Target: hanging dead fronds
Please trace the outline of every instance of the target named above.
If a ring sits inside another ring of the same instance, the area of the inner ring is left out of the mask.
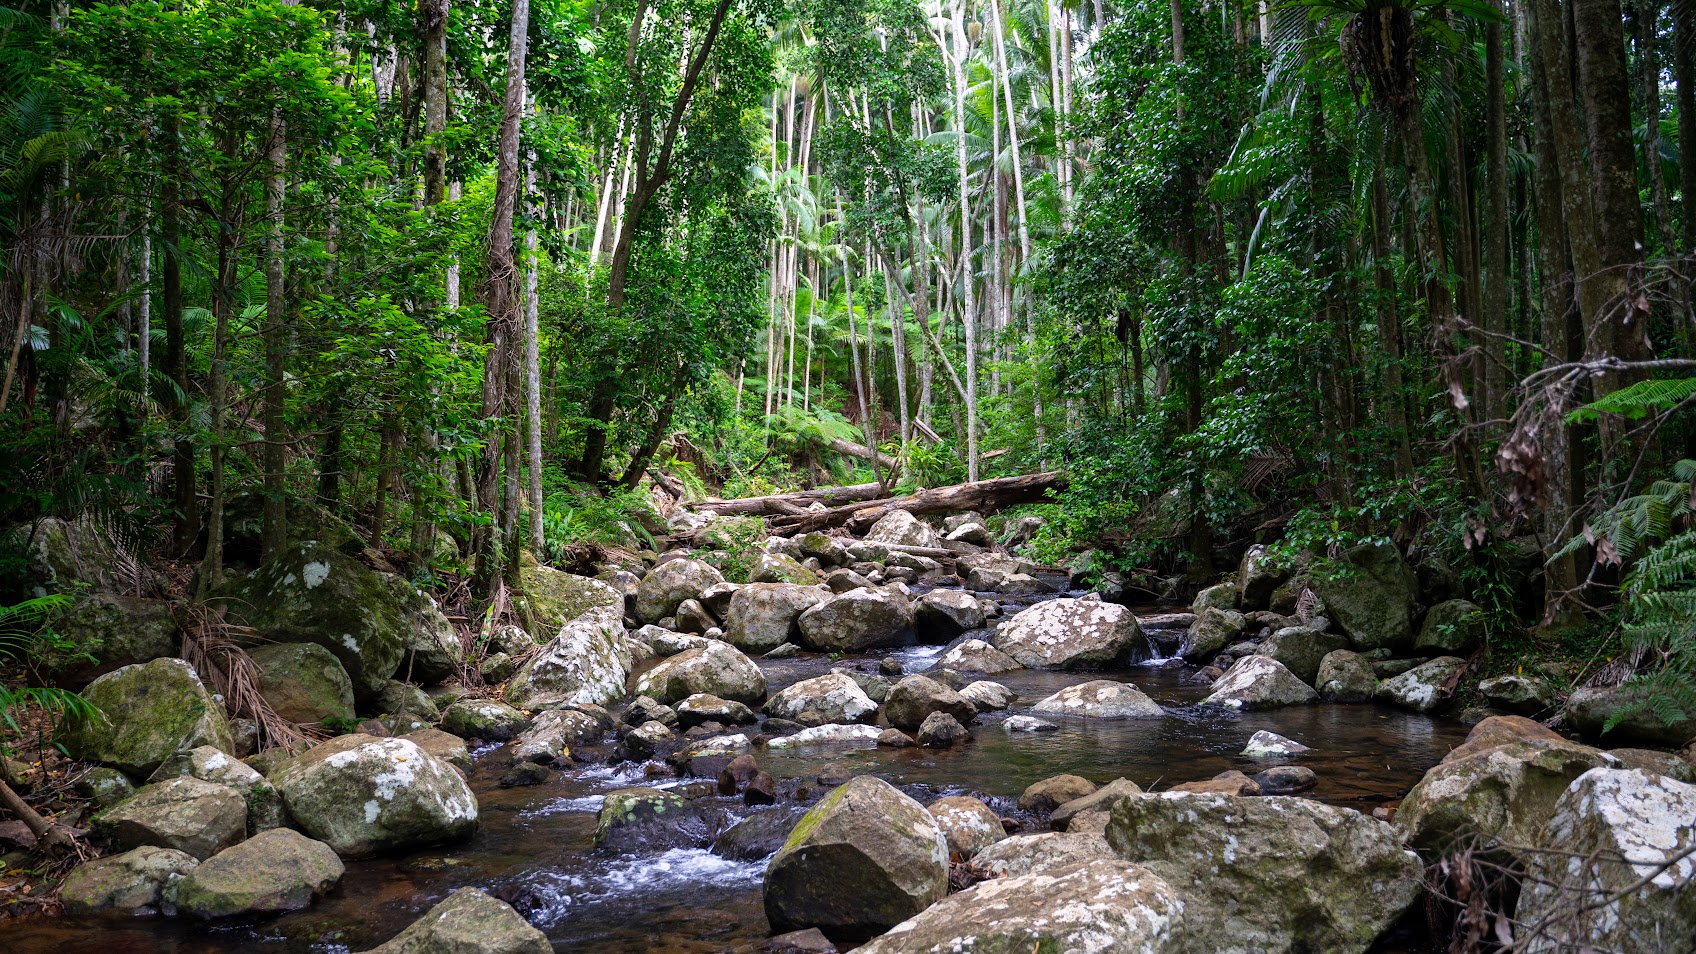
[[[251,629],[228,620],[222,607],[212,608],[202,604],[185,604],[177,612],[177,622],[183,633],[182,657],[223,696],[229,716],[251,718],[259,727],[258,750],[279,747],[291,753],[302,750],[319,740],[319,735],[278,715],[261,694],[258,667],[236,640],[256,635]]]

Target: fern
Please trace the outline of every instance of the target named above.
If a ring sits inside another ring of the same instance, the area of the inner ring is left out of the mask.
[[[1631,419],[1640,419],[1652,413],[1671,409],[1696,397],[1696,378],[1646,380],[1624,387],[1574,410],[1568,416],[1568,421],[1574,423],[1595,420],[1600,414],[1615,414]]]

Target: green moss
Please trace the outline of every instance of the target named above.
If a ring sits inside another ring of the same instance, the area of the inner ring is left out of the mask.
[[[845,797],[850,784],[846,783],[832,791],[802,817],[785,841],[782,852],[792,851],[808,839],[813,832]]]

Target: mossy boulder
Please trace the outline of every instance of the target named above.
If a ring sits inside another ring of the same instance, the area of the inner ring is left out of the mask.
[[[348,523],[308,498],[290,496],[285,500],[288,544],[314,541],[356,558],[365,548],[365,543]],[[264,498],[262,493],[235,494],[226,504],[224,518],[226,564],[249,571],[261,563]]]
[[[1486,635],[1483,611],[1475,604],[1467,600],[1453,599],[1436,604],[1427,611],[1414,644],[1415,651],[1429,655],[1468,656],[1482,644]]]
[[[1242,710],[1255,710],[1310,703],[1316,700],[1318,694],[1281,663],[1267,656],[1251,655],[1239,660],[1213,684],[1210,694],[1201,701],[1201,705],[1213,705]]]
[[[510,704],[529,709],[585,704],[608,705],[624,698],[626,683],[634,663],[621,620],[621,609],[602,605],[592,608],[562,627],[543,649],[520,667],[508,682],[504,697]]]
[[[511,739],[520,733],[531,721],[523,712],[499,701],[487,699],[462,699],[443,710],[439,726],[443,730],[464,739],[477,739],[487,742],[503,742]]]
[[[1117,668],[1151,657],[1153,651],[1133,612],[1127,607],[1094,599],[1060,598],[1039,603],[1024,610],[1000,626],[991,641],[993,646],[1028,668],[1085,669]]]
[[[1365,656],[1347,649],[1339,649],[1326,654],[1322,659],[1317,673],[1315,686],[1321,698],[1328,702],[1343,703],[1358,703],[1370,701],[1378,685],[1378,680],[1369,661]]]
[[[982,640],[972,639],[960,642],[948,650],[937,663],[936,668],[956,671],[993,675],[1023,668],[1016,660]]]
[[[289,811],[307,834],[330,845],[343,858],[363,858],[386,852],[469,837],[480,819],[477,799],[456,769],[404,738],[381,738],[355,734],[327,741],[280,765],[270,775]]]
[[[724,639],[745,652],[763,654],[785,643],[797,640],[800,635],[798,620],[802,613],[830,599],[830,594],[814,586],[803,586],[779,582],[759,582],[737,588],[730,597],[724,617]]]
[[[616,790],[607,794],[597,817],[595,847],[628,850],[639,848],[672,847],[667,831],[686,813],[689,803],[678,794],[647,787],[636,787]]]
[[[876,712],[877,705],[850,675],[842,673],[831,673],[797,682],[774,694],[764,707],[767,715],[808,725],[860,723]]]
[[[945,897],[948,888],[947,843],[942,831],[926,808],[888,783],[871,776],[859,776],[832,791],[802,818],[767,868],[763,906],[775,932],[816,927],[834,939],[864,940],[889,929]]]
[[[34,655],[31,662],[43,677],[57,685],[81,686],[98,677],[123,667],[176,654],[181,638],[169,602],[107,593],[90,593],[76,597],[70,608],[54,623],[54,629],[78,650],[75,655],[48,650]]]
[[[605,608],[615,611],[616,617],[621,617],[624,609],[624,596],[621,590],[601,580],[576,575],[538,564],[521,569],[522,604],[527,605],[536,628],[533,636],[537,642],[552,640],[564,626],[592,611]]]
[[[1244,798],[1227,795],[1170,792],[1124,799],[1114,807],[1106,838],[1119,858],[1134,859],[1165,880],[1186,899],[1185,921],[1188,949],[1226,954],[1281,954],[1316,950],[1340,954],[1365,951],[1421,896],[1423,865],[1416,854],[1403,849],[1389,825],[1357,812],[1295,797]]]
[[[142,583],[144,591],[152,588],[150,577],[138,581],[128,567],[134,567],[133,561],[120,559],[121,549],[108,531],[92,518],[86,516],[73,520],[45,517],[31,524],[12,531],[13,544],[23,551],[25,563],[21,573],[0,586],[0,595],[28,598],[69,591],[80,584],[95,593],[136,595],[137,583]]]
[[[1236,587],[1233,583],[1222,583],[1200,589],[1192,602],[1190,611],[1199,614],[1208,609],[1233,610],[1237,609],[1239,599]]]
[[[94,816],[94,828],[116,846],[126,849],[149,846],[175,849],[203,860],[247,837],[247,804],[243,794],[230,788],[191,777],[180,777],[144,786],[134,796]]]
[[[635,684],[635,693],[653,698],[664,705],[675,703],[697,693],[707,693],[753,707],[760,707],[766,700],[766,679],[758,665],[728,643],[714,641],[709,645],[672,656],[641,675]]]
[[[750,583],[784,583],[811,587],[821,582],[820,575],[808,568],[791,556],[780,552],[766,552],[759,555],[750,574]]]
[[[256,833],[285,826],[287,819],[279,795],[263,775],[251,766],[212,746],[202,746],[180,752],[162,764],[149,781],[155,783],[181,777],[191,777],[232,789],[242,796],[247,806],[248,833]]]
[[[1238,639],[1248,626],[1245,615],[1233,609],[1214,606],[1207,606],[1197,611],[1196,618],[1187,629],[1178,649],[1178,655],[1189,660],[1204,660],[1210,658]]]
[[[660,563],[644,576],[637,590],[635,611],[639,621],[652,623],[672,616],[683,601],[689,599],[699,599],[705,590],[724,581],[722,574],[715,568],[702,561],[690,559],[673,559]]]
[[[345,866],[332,848],[289,829],[275,829],[257,835],[214,856],[189,872],[177,887],[177,905],[182,912],[205,920],[275,915],[304,909],[340,882]]]
[[[1678,718],[1664,718],[1656,709],[1643,705],[1637,690],[1627,685],[1610,688],[1584,688],[1576,690],[1568,699],[1565,710],[1568,725],[1581,735],[1613,745],[1635,742],[1678,749],[1696,738],[1696,712],[1675,712]]]
[[[1098,859],[1074,865],[986,881],[949,897],[857,950],[861,954],[1030,954],[1034,952],[1135,952],[1139,954],[1180,954],[1184,951],[1185,902],[1178,892],[1147,867],[1113,859]]]
[[[294,723],[321,724],[333,718],[347,719],[354,716],[354,695],[352,682],[341,662],[327,649],[315,643],[288,643],[256,647],[249,652],[260,672],[260,692],[277,715]]]
[[[179,849],[146,846],[88,861],[72,871],[61,887],[59,897],[66,914],[76,916],[142,917],[175,914],[177,884],[201,862]]]
[[[122,668],[95,679],[82,693],[99,714],[64,727],[58,739],[74,757],[96,762],[138,778],[146,778],[177,751],[208,745],[227,751],[233,747],[230,727],[224,713],[188,662],[177,658],[163,658]]]
[[[1237,608],[1247,611],[1266,609],[1270,606],[1274,592],[1289,578],[1289,569],[1275,567],[1266,547],[1254,544],[1246,550],[1238,568],[1235,584],[1238,593]]]
[[[860,652],[868,649],[904,645],[912,642],[915,635],[915,613],[912,603],[903,592],[875,587],[862,587],[838,595],[804,611],[798,618],[799,642],[806,648],[819,652]]]
[[[1280,629],[1262,642],[1258,652],[1281,663],[1303,682],[1314,685],[1323,661],[1329,653],[1347,648],[1349,643],[1346,637],[1336,633],[1326,632],[1314,626],[1293,626]]]
[[[1390,543],[1371,543],[1350,548],[1334,565],[1315,575],[1311,585],[1325,605],[1327,611],[1360,650],[1386,649],[1401,650],[1411,648],[1414,642],[1412,615],[1417,592],[1417,578],[1399,550]]]
[[[392,939],[366,954],[551,954],[553,948],[543,933],[528,923],[509,905],[476,888],[460,888]]]

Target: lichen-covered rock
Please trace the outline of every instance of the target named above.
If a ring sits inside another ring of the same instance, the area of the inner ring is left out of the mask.
[[[767,868],[763,901],[768,919],[776,933],[815,926],[834,938],[857,940],[872,937],[921,912],[948,894],[948,847],[941,828],[923,806],[882,780],[862,775],[837,788],[804,815]]]
[[[169,603],[125,595],[98,592],[78,595],[71,605],[54,623],[54,630],[64,638],[63,643],[76,648],[74,653],[48,649],[33,649],[30,662],[41,676],[57,685],[81,686],[100,676],[122,667],[176,654],[179,643],[179,631]]]
[[[805,566],[793,557],[779,552],[765,552],[758,557],[749,577],[752,583],[779,583],[800,585],[810,587],[818,584],[821,580],[818,574]]]
[[[115,543],[104,527],[92,517],[85,516],[74,520],[44,517],[32,524],[12,531],[12,543],[23,552],[25,564],[17,582],[24,595],[36,597],[58,592],[68,592],[79,584],[86,584],[93,593],[134,594],[135,581],[125,572]]]
[[[832,673],[798,682],[776,693],[766,704],[765,711],[770,716],[813,725],[830,723],[847,724],[860,722],[875,713],[877,705],[848,674]]]
[[[1439,603],[1428,610],[1415,641],[1414,648],[1422,653],[1431,655],[1468,656],[1483,642],[1485,635],[1484,613],[1478,606],[1470,601],[1455,599]]]
[[[1423,867],[1417,855],[1402,848],[1390,826],[1360,813],[1304,799],[1279,796],[1256,798],[1168,792],[1123,800],[1113,810],[1106,838],[1119,858],[1134,859],[1164,879],[1185,898],[1189,949],[1224,954],[1277,954],[1308,951],[1363,952],[1420,897]]]
[[[902,510],[893,510],[881,517],[868,531],[865,537],[866,542],[933,548],[941,547],[942,543],[936,530],[909,512]]]
[[[730,598],[725,615],[724,639],[738,648],[751,653],[765,653],[785,643],[799,640],[801,632],[797,621],[802,613],[828,600],[830,596],[816,587],[777,582],[753,583],[739,588]]]
[[[1389,543],[1368,543],[1347,550],[1336,565],[1315,576],[1312,587],[1325,604],[1327,611],[1350,637],[1358,650],[1369,650],[1381,648],[1404,649],[1413,646],[1412,611],[1417,592],[1417,577],[1397,548]]]
[[[1247,626],[1247,621],[1243,614],[1232,609],[1216,607],[1205,607],[1200,610],[1186,632],[1179,646],[1178,655],[1191,660],[1199,660],[1210,658],[1239,638]]]
[[[1103,719],[1156,719],[1165,717],[1164,711],[1145,694],[1130,684],[1107,680],[1095,680],[1066,688],[1045,698],[1034,705],[1031,711],[1046,715],[1064,715]]]
[[[597,817],[595,843],[597,847],[625,850],[658,847],[653,829],[666,827],[684,815],[689,803],[678,794],[647,787],[617,789],[607,794]]]
[[[1318,696],[1313,689],[1294,675],[1282,664],[1266,656],[1252,655],[1239,660],[1213,684],[1211,693],[1201,701],[1201,705],[1214,705],[1243,710],[1266,709],[1313,702]]]
[[[1029,575],[1034,566],[1018,558],[995,553],[961,555],[956,561],[957,571],[964,577],[966,588],[975,591],[993,591],[1012,595],[1050,592],[1051,588]]]
[[[1143,790],[1136,783],[1121,777],[1088,794],[1056,806],[1050,816],[1050,824],[1058,830],[1070,830],[1071,821],[1080,816],[1098,812],[1109,812],[1122,801],[1143,795]]]
[[[1305,683],[1315,685],[1323,661],[1331,652],[1347,649],[1348,639],[1340,634],[1325,632],[1312,626],[1294,626],[1280,629],[1261,643],[1258,653],[1277,660]]]
[[[1475,749],[1468,755],[1447,759],[1428,771],[1402,801],[1394,822],[1405,843],[1420,850],[1442,852],[1457,844],[1475,844],[1481,847],[1531,845],[1552,814],[1557,800],[1573,781],[1592,768],[1617,766],[1617,761],[1603,751],[1558,739],[1509,741]]]
[[[877,726],[858,724],[851,725],[839,724],[828,724],[806,728],[768,741],[768,748],[780,749],[842,744],[868,746],[877,744],[882,731]]]
[[[256,647],[249,652],[260,672],[260,692],[278,715],[292,722],[315,724],[334,718],[348,719],[354,715],[354,694],[351,680],[342,664],[330,651],[315,643],[288,643]]]
[[[136,790],[130,779],[118,770],[102,767],[96,767],[89,770],[76,784],[76,793],[91,800],[97,810],[109,807],[134,795]]]
[[[1010,734],[1042,733],[1059,731],[1057,724],[1029,716],[1016,715],[1008,718],[1002,722],[1003,730]]]
[[[165,658],[127,666],[97,678],[81,693],[97,711],[97,716],[68,725],[57,736],[73,756],[105,765],[145,779],[176,751],[209,744],[225,751],[233,747],[229,723],[189,663],[177,658]]]
[[[968,796],[948,796],[933,802],[927,808],[943,832],[951,857],[963,861],[971,859],[988,846],[1006,837],[1005,829],[999,817],[981,800]]]
[[[915,613],[912,603],[903,593],[885,588],[864,587],[840,594],[801,613],[798,619],[799,641],[806,648],[819,652],[859,652],[874,648],[903,645],[913,641]]]
[[[116,846],[126,849],[149,846],[175,849],[203,860],[247,837],[247,806],[242,794],[230,788],[192,777],[180,777],[144,786],[134,796],[95,816],[94,827]]]
[[[600,724],[587,714],[573,710],[556,709],[539,712],[531,722],[530,726],[513,740],[512,753],[515,761],[546,763],[569,753],[570,747],[597,739],[603,733]]]
[[[211,603],[226,609],[230,617],[253,628],[263,640],[278,643],[317,643],[335,655],[349,675],[358,700],[374,697],[397,672],[422,633],[432,639],[453,633],[429,599],[401,578],[373,571],[357,560],[321,543],[307,541],[290,545],[252,573],[220,587]],[[457,646],[440,648],[443,656],[452,656]]]
[[[759,707],[766,699],[766,679],[758,665],[728,643],[715,641],[707,646],[670,657],[641,675],[636,682],[635,691],[666,704],[674,703],[697,693],[708,693],[753,707]]]
[[[1557,690],[1554,685],[1545,679],[1519,674],[1508,674],[1479,682],[1479,694],[1492,706],[1507,712],[1528,715],[1535,715],[1553,709],[1559,702]]]
[[[230,755],[211,746],[202,746],[178,753],[161,765],[149,781],[156,782],[187,776],[232,789],[244,797],[248,810],[248,832],[255,833],[281,827],[287,822],[280,798],[274,789],[258,771]]]
[[[1240,754],[1251,757],[1281,757],[1299,754],[1311,751],[1310,747],[1266,730],[1261,730],[1254,733]]]
[[[355,734],[326,741],[281,765],[270,775],[292,817],[309,835],[330,845],[343,858],[364,858],[384,852],[463,838],[474,832],[479,819],[478,801],[456,769],[404,738],[381,738]]]
[[[1421,712],[1430,712],[1441,708],[1451,702],[1452,690],[1447,686],[1452,678],[1466,667],[1466,660],[1453,656],[1442,656],[1419,665],[1379,684],[1373,696],[1376,700]]]
[[[391,940],[366,954],[551,954],[552,948],[545,935],[527,922],[509,905],[476,888],[460,888]]]
[[[402,661],[392,675],[420,685],[438,685],[459,674],[464,660],[465,650],[456,631],[431,598],[412,588],[410,584],[398,577],[386,575],[382,578],[397,594],[397,598],[406,609],[409,621],[408,636]]]
[[[177,883],[200,863],[195,857],[177,849],[147,846],[89,861],[75,868],[62,884],[59,897],[66,914],[77,916],[103,915],[117,917],[137,917],[175,914]]]
[[[1377,688],[1378,680],[1368,659],[1360,654],[1347,649],[1340,649],[1327,654],[1322,660],[1316,678],[1316,688],[1321,698],[1328,702],[1341,703],[1357,703],[1370,701]]]
[[[1069,833],[1045,832],[1037,834],[1011,836],[980,851],[972,860],[973,866],[996,878],[1016,877],[1034,872],[1063,868],[1098,859],[1110,859],[1114,857],[1103,833]]]
[[[1061,774],[1037,782],[1027,787],[1021,795],[1018,805],[1021,810],[1042,814],[1051,812],[1060,805],[1091,794],[1098,790],[1094,783],[1079,776],[1068,774]]]
[[[982,628],[987,620],[977,597],[963,590],[953,589],[937,589],[920,596],[915,605],[915,628],[918,639],[926,643],[946,643],[968,631]]]
[[[947,651],[937,663],[937,669],[943,669],[992,675],[1023,668],[1016,660],[982,640],[974,639],[964,641]]]
[[[1261,545],[1253,545],[1245,552],[1237,573],[1236,584],[1239,596],[1238,605],[1244,612],[1268,608],[1275,590],[1290,577],[1287,569],[1274,569],[1266,548]]]
[[[1110,859],[1100,859],[1066,867],[982,882],[943,901],[859,949],[860,954],[1022,954],[1046,951],[1092,954],[1123,951],[1144,954],[1177,954],[1183,950],[1185,902],[1171,886],[1143,866]]]
[[[534,635],[538,642],[549,639],[563,627],[592,610],[607,609],[613,610],[616,618],[623,615],[624,601],[623,591],[606,581],[575,575],[546,566],[524,566],[521,570],[522,599],[526,601],[538,630]]]
[[[707,645],[710,640],[707,636],[669,631],[648,623],[634,633],[634,638],[639,639],[647,645],[652,655],[664,658]]]
[[[1060,598],[1039,603],[1024,610],[1000,626],[991,644],[1024,666],[1032,668],[1090,669],[1121,667],[1152,656],[1152,651],[1133,613],[1126,607],[1093,599]]]
[[[618,608],[597,605],[560,628],[556,636],[511,677],[504,693],[505,700],[514,706],[532,710],[582,704],[609,705],[624,698],[626,682],[634,665]]]
[[[946,712],[963,725],[972,722],[977,716],[977,709],[973,704],[942,683],[922,675],[912,675],[904,678],[892,688],[884,703],[884,714],[890,725],[910,731],[918,729],[932,712]]]
[[[681,700],[675,708],[679,724],[686,729],[712,722],[722,725],[740,725],[754,722],[757,718],[752,710],[741,702],[724,699],[709,693],[698,693]]]
[[[529,718],[513,707],[491,699],[463,699],[447,707],[442,714],[440,729],[464,739],[477,739],[489,742],[507,741],[519,734],[529,723]]]
[[[1518,923],[1546,925],[1548,929],[1529,940],[1526,950],[1539,953],[1589,950],[1635,952],[1696,950],[1696,858],[1689,849],[1696,843],[1696,787],[1644,771],[1596,768],[1579,777],[1558,800],[1538,844],[1555,851],[1533,854],[1516,913]]]
[[[1208,609],[1237,610],[1238,594],[1234,583],[1222,583],[1200,589],[1191,604],[1191,611],[1199,615]]]
[[[972,682],[959,690],[960,695],[972,703],[979,713],[1005,710],[1010,707],[1015,697],[1012,691],[999,683],[981,680]]]
[[[1590,687],[1575,690],[1568,699],[1565,709],[1567,724],[1581,735],[1613,745],[1631,742],[1638,742],[1679,749],[1696,738],[1696,712],[1684,712],[1681,719],[1665,720],[1655,711],[1640,704],[1636,690],[1628,685],[1611,688]]]
[[[701,561],[689,559],[674,559],[658,564],[644,576],[637,591],[635,608],[638,620],[651,623],[672,616],[684,600],[697,599],[711,586],[724,582],[724,578],[717,569]]]
[[[345,868],[332,847],[281,827],[265,832],[223,851],[188,872],[177,888],[177,905],[182,912],[207,920],[244,916],[266,916],[301,910],[339,884]]]

